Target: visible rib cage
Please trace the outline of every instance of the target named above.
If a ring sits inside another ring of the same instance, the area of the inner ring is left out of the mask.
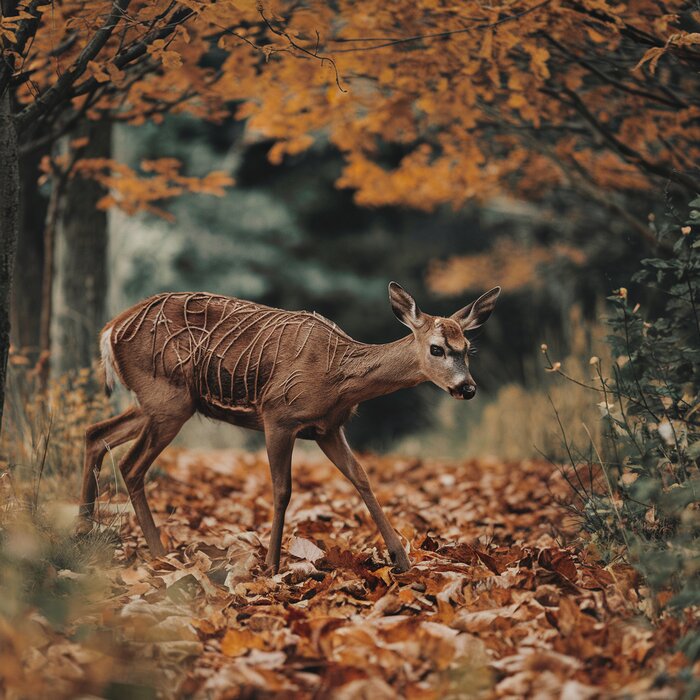
[[[167,293],[148,299],[129,316],[118,321],[112,337],[114,344],[129,343],[146,333],[150,334],[152,371],[174,379],[181,378],[201,400],[222,407],[253,407],[263,401],[280,400],[291,406],[303,393],[306,370],[305,356],[314,357],[314,370],[324,369],[327,374],[337,371],[353,357],[362,354],[361,346],[329,320],[315,313],[285,311],[234,298],[203,293]],[[298,369],[290,370],[290,359]]]

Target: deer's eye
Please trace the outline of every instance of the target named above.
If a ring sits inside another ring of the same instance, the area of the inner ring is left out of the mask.
[[[442,357],[446,354],[445,353],[443,348],[437,345],[431,345],[430,347],[430,351],[431,355],[438,357]]]

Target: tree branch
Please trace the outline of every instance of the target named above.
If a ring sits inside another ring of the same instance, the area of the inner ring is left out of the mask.
[[[674,169],[659,163],[652,162],[628,145],[619,140],[616,135],[600,123],[588,109],[583,101],[575,92],[567,88],[563,87],[558,90],[543,87],[542,91],[576,110],[595,130],[608,144],[616,152],[628,162],[649,173],[660,176],[682,185],[693,192],[700,191],[700,183],[691,177]],[[562,99],[562,92],[569,98],[570,102]]]
[[[17,54],[22,55],[26,45],[29,40],[34,37],[41,18],[41,13],[39,7],[50,4],[51,0],[33,0],[28,5],[25,10],[28,14],[32,15],[32,19],[25,19],[20,21],[16,34],[16,41],[10,49]],[[14,72],[14,58],[7,49],[0,53],[0,98],[8,88]],[[7,12],[3,4],[3,15]]]
[[[327,63],[333,68],[335,75],[335,81],[338,88],[341,92],[347,92],[342,86],[340,82],[340,77],[336,62],[332,57],[319,54],[319,50],[320,38],[318,32],[317,33],[315,48],[310,50],[298,44],[286,31],[276,29],[264,14],[262,4],[259,4],[258,11],[264,23],[273,34],[285,38],[289,46],[302,54],[314,59],[319,60],[321,64]],[[264,45],[261,50],[265,51]]]
[[[627,22],[623,22],[619,30],[622,35],[650,47],[664,47],[666,43],[657,37],[632,25]],[[616,25],[618,20],[607,13],[599,9],[590,10],[579,3],[575,2],[570,6],[574,11],[603,23]],[[684,47],[675,46],[671,46],[667,48],[681,58],[694,63],[700,63],[700,54]]]
[[[144,37],[117,55],[112,62],[115,67],[121,70],[146,55],[148,46],[157,40],[167,38],[180,25],[187,21],[194,13],[188,7],[177,11],[164,26],[146,33]],[[95,89],[101,85],[95,78],[91,77],[87,79],[73,91],[73,96],[79,96]]]
[[[31,138],[23,141],[19,148],[19,152],[20,156],[25,156],[45,147],[61,137],[69,133],[85,116],[88,110],[95,100],[94,92],[84,103],[80,109],[71,114],[60,124],[54,127],[51,124],[48,128],[42,129],[42,135],[35,139]]]
[[[16,127],[19,134],[35,121],[53,110],[58,104],[73,97],[71,89],[76,81],[86,70],[89,62],[94,59],[108,41],[115,28],[123,18],[125,12],[131,0],[115,0],[110,13],[102,27],[98,29],[79,55],[71,67],[61,75],[57,82],[15,116]]]
[[[519,19],[540,9],[549,4],[551,0],[543,0],[543,2],[517,13],[499,19],[493,22],[487,22],[474,25],[465,28],[440,32],[424,34],[390,40],[384,42],[370,47],[361,47],[335,50],[334,53],[346,53],[372,51],[392,46],[415,42],[423,40],[427,40],[468,33],[476,30],[494,28],[502,24]],[[363,41],[362,39],[339,39],[337,40],[332,40],[334,43]],[[364,41],[376,41],[382,39],[369,38]]]
[[[585,68],[608,84],[630,94],[640,96],[666,105],[676,109],[690,107],[687,103],[675,96],[670,99],[665,98],[643,89],[632,87],[611,77],[595,66],[589,61],[576,55],[546,32],[540,33],[544,38],[572,60]]]
[[[647,226],[630,212],[624,205],[617,201],[615,194],[601,188],[596,182],[594,177],[571,155],[565,160],[548,144],[544,144],[530,133],[526,133],[525,136],[532,149],[542,154],[558,167],[572,190],[577,191],[619,216],[650,246],[651,250],[658,250],[669,253],[667,242],[659,240]]]

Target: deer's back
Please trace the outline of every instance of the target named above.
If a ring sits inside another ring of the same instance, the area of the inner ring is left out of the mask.
[[[238,414],[249,427],[259,427],[259,413],[265,404],[289,408],[302,405],[309,395],[327,392],[333,377],[352,356],[358,345],[327,319],[307,312],[290,312],[234,298],[204,293],[168,293],[149,298],[116,317],[108,326],[117,367],[124,382],[141,399],[153,378],[163,380],[187,393],[200,412],[222,418]]]

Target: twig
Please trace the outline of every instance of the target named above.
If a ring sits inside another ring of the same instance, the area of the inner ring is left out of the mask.
[[[566,436],[566,432],[557,409],[550,395],[548,393],[547,397],[553,409],[562,437],[568,457],[577,480],[584,494],[588,494],[582,481],[577,468],[577,463],[574,459]]]
[[[630,551],[630,544],[628,540],[623,522],[620,514],[614,499],[614,494],[609,476],[601,459],[600,455],[589,430],[586,424],[582,423],[583,427],[589,438],[591,444],[596,455],[599,464],[604,474],[606,483],[608,488],[612,507],[617,517],[620,528],[620,531],[625,543],[627,550]]]
[[[71,89],[76,80],[84,73],[90,63],[106,44],[115,28],[121,20],[123,14],[131,0],[116,0],[108,17],[100,29],[98,29],[80,53],[70,68],[62,74],[56,83],[49,88],[32,103],[18,114],[15,119],[15,123],[18,133],[34,120],[49,112],[59,103],[71,97]]]
[[[496,21],[478,24],[461,29],[416,35],[387,41],[378,45],[367,47],[361,47],[335,50],[334,53],[345,53],[371,51],[393,46],[424,40],[428,40],[462,34],[468,33],[476,30],[492,28],[499,26],[507,22],[516,20],[536,11],[549,4],[550,0],[544,0],[544,1],[532,7],[515,14],[507,16]],[[358,38],[350,39],[339,39],[331,41],[340,42],[380,41],[383,39],[378,39],[370,38],[366,39]]]
[[[338,88],[341,92],[347,92],[342,86],[340,82],[340,77],[336,62],[332,57],[319,54],[318,49],[320,39],[317,31],[317,41],[315,50],[310,50],[300,45],[285,31],[276,29],[271,23],[265,15],[262,3],[258,3],[257,9],[263,21],[270,31],[276,35],[284,38],[288,41],[290,46],[303,54],[320,61],[322,65],[329,63],[333,69],[335,76],[335,81]]]
[[[40,486],[46,463],[53,422],[53,414],[50,414],[48,424],[44,438],[44,447],[41,459],[39,465],[39,471],[35,485],[33,501],[31,505],[31,510],[34,514],[38,508],[39,494]]]
[[[654,419],[658,424],[659,418],[650,408],[646,399],[646,396],[642,390],[641,385],[636,373],[633,359],[630,351],[631,343],[630,345],[628,318],[627,309],[626,305],[623,305],[623,313],[625,336],[625,343],[631,371],[636,386],[640,396],[642,404],[647,411]]]

